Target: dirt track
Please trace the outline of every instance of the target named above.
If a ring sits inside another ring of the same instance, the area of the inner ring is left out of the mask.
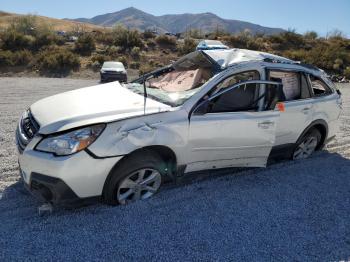
[[[326,150],[305,161],[280,163],[267,168],[242,171],[224,175],[219,172],[201,176],[191,183],[179,187],[168,186],[152,199],[124,207],[113,208],[99,204],[76,210],[58,210],[53,215],[41,218],[37,214],[38,202],[24,192],[20,184],[15,182],[19,179],[14,138],[14,130],[20,114],[32,103],[43,97],[71,89],[95,84],[95,81],[81,80],[31,78],[0,78],[0,260],[78,260],[161,260],[165,261],[184,260],[252,260],[256,261],[277,260],[315,260],[336,261],[350,260],[350,86],[342,88],[344,103],[344,111],[341,117],[341,129],[336,139]]]

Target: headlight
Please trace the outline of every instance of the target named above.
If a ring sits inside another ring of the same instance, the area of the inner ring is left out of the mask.
[[[73,154],[85,149],[95,141],[102,132],[106,124],[101,124],[79,129],[60,135],[48,137],[39,142],[35,149],[39,151],[47,152],[52,153],[58,156],[65,156]]]

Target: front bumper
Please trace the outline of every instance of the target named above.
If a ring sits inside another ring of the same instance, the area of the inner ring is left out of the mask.
[[[118,157],[102,159],[96,159],[92,157],[84,151],[82,151],[71,156],[57,157],[51,154],[35,151],[33,148],[37,142],[38,138],[35,138],[19,156],[19,163],[22,177],[26,187],[34,194],[45,200],[55,204],[73,202],[88,198],[98,197],[102,195],[104,184],[109,173],[114,166],[122,157]]]
[[[110,81],[114,81],[127,82],[127,76],[126,74],[110,73],[100,73],[101,78],[101,82]]]
[[[31,181],[29,185],[24,182],[25,188],[36,197],[42,201],[49,202],[55,204],[68,205],[72,205],[79,202],[83,200],[76,195],[73,191],[65,182],[60,179],[40,174],[36,173],[31,173]],[[24,177],[24,171],[20,170],[22,178]]]

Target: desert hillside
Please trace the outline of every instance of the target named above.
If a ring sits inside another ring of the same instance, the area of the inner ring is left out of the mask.
[[[103,28],[100,26],[87,23],[77,22],[79,21],[73,21],[58,19],[42,16],[36,16],[38,24],[43,23],[50,25],[53,30],[58,31],[71,31],[75,30],[76,27],[84,27],[85,30],[90,31],[101,29]],[[0,12],[0,28],[4,29],[8,27],[13,21],[19,18],[24,16],[24,15],[9,13],[1,11]]]

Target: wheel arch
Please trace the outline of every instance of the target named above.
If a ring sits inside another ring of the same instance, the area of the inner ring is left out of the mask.
[[[321,140],[317,148],[317,150],[321,149],[323,147],[328,135],[328,125],[326,121],[322,119],[318,119],[318,120],[313,121],[301,134],[298,139],[296,143],[297,144],[309,131],[313,129],[317,129],[321,134]]]
[[[162,145],[151,145],[153,146],[148,146],[137,149],[131,152],[126,155],[116,163],[110,171],[104,183],[102,195],[104,195],[106,188],[112,177],[115,170],[119,167],[124,164],[132,157],[143,154],[147,153],[148,154],[154,154],[163,160],[166,165],[164,166],[164,170],[167,176],[171,177],[169,178],[174,178],[177,168],[177,157],[174,151],[170,148],[166,146]]]

